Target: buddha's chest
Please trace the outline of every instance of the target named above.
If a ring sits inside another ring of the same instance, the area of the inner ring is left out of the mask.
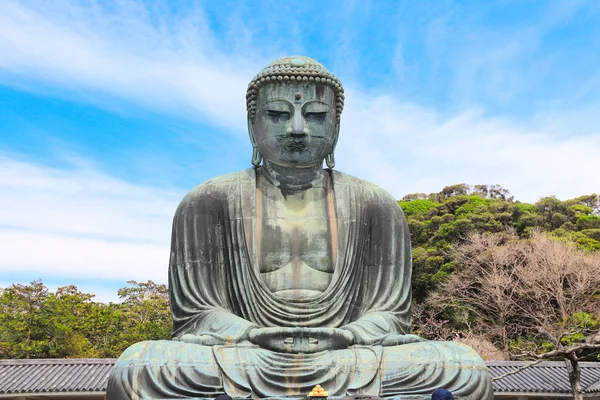
[[[331,227],[335,217],[330,215],[332,209],[328,205],[326,188],[315,188],[307,190],[300,195],[282,196],[277,188],[266,190],[260,193],[261,215],[258,216],[257,232],[259,236],[258,261],[260,274],[263,281],[271,291],[285,297],[309,297],[323,292],[330,283],[334,268]]]

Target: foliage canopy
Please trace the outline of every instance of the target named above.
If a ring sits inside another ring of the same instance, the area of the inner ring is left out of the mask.
[[[106,304],[93,301],[94,295],[79,291],[75,286],[61,287],[51,293],[41,281],[35,281],[28,285],[17,284],[3,290],[0,296],[0,358],[78,358],[95,357],[106,358],[117,357],[129,346],[137,341],[165,339],[169,339],[172,324],[169,308],[167,286],[150,281],[143,283],[129,281],[130,286],[118,290],[121,303],[112,303]]]

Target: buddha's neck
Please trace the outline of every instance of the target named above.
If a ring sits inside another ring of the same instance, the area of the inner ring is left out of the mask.
[[[263,163],[262,171],[266,179],[276,186],[283,190],[294,191],[305,190],[317,186],[324,181],[324,172],[321,164],[311,167],[303,168],[282,166],[270,163],[266,160]]]

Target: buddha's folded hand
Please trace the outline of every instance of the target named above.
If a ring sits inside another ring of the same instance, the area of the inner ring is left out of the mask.
[[[352,332],[343,329],[331,328],[291,328],[277,327],[275,328],[257,328],[250,331],[248,337],[249,341],[263,348],[277,352],[294,353],[313,353],[321,351],[347,348],[354,343],[354,337]]]

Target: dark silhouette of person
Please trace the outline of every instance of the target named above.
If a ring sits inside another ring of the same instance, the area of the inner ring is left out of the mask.
[[[454,397],[451,392],[445,389],[441,388],[434,391],[431,398],[433,400],[454,400]]]

